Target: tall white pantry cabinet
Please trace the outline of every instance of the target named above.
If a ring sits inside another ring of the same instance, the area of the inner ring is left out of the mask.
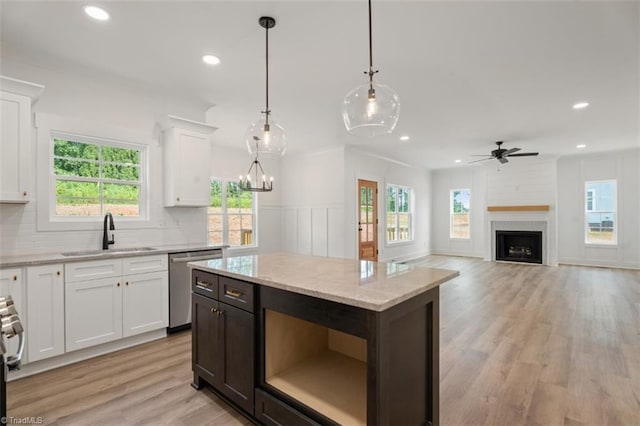
[[[36,101],[44,89],[44,86],[7,77],[0,76],[0,188],[0,203],[28,203],[32,198],[31,163],[31,155],[32,103]]]

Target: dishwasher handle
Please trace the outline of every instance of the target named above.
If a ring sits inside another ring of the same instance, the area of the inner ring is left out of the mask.
[[[205,255],[201,256],[185,257],[180,257],[172,258],[171,261],[173,263],[183,263],[195,261],[208,260],[223,258],[222,257],[221,253],[216,255]]]

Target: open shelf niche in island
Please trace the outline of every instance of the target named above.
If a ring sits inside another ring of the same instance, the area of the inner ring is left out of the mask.
[[[267,309],[265,315],[265,382],[340,424],[359,425],[366,425],[367,376],[366,352],[367,345],[364,339]]]

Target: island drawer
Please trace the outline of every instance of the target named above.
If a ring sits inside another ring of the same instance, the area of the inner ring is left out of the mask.
[[[198,270],[193,270],[192,277],[192,289],[194,293],[202,295],[206,297],[216,299],[218,295],[218,276],[214,274],[209,273]]]
[[[239,308],[249,312],[254,312],[254,285],[249,283],[222,276],[219,277],[218,296],[218,300],[225,303]]]
[[[281,401],[273,397],[260,389],[255,388],[255,416],[263,423],[270,426],[291,425],[320,425],[293,408]]]

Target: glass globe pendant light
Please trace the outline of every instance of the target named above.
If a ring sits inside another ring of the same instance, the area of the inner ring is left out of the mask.
[[[373,69],[372,50],[372,23],[371,0],[368,2],[369,18],[369,70],[364,72],[368,77],[368,82],[355,88],[346,95],[343,102],[343,120],[348,132],[355,135],[370,137],[393,132],[399,118],[400,102],[398,94],[389,86],[374,81],[374,75],[379,72]]]
[[[285,134],[284,129],[271,118],[271,111],[269,107],[269,54],[268,31],[275,26],[276,22],[274,18],[265,16],[258,19],[259,23],[266,31],[266,58],[265,62],[266,66],[266,105],[265,110],[260,112],[264,115],[259,120],[249,126],[246,132],[246,143],[249,153],[253,155],[258,154],[263,154],[269,156],[276,157],[284,155],[286,149]]]

